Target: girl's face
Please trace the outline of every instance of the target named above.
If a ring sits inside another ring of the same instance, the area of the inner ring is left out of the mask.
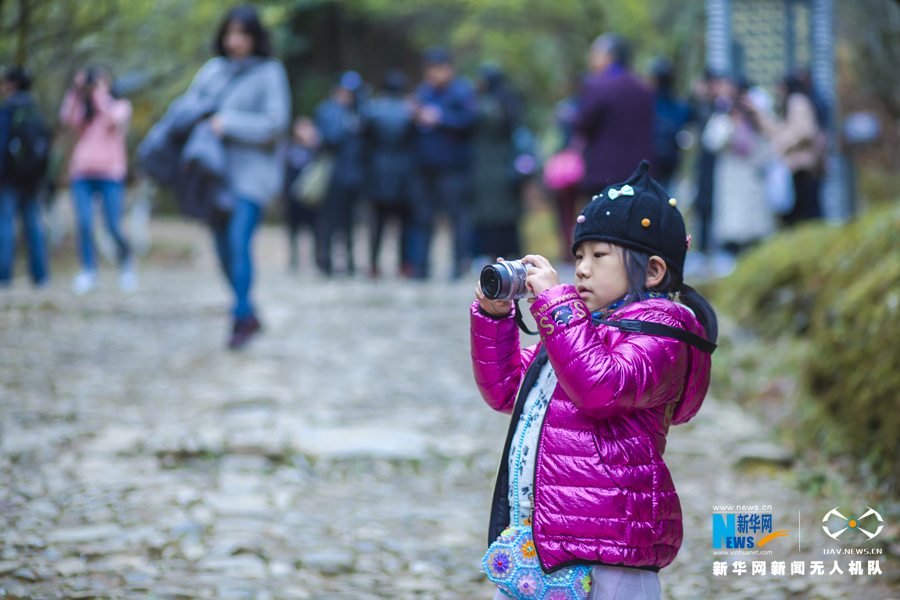
[[[576,251],[575,284],[581,298],[592,312],[608,305],[625,295],[630,287],[621,247],[598,241],[584,241]]]
[[[223,46],[228,58],[238,60],[250,57],[253,51],[254,41],[252,36],[246,32],[242,24],[238,21],[231,21],[228,25],[223,40]]]

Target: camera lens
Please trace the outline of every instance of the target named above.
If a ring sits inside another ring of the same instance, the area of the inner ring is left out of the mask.
[[[481,275],[481,283],[482,289],[486,297],[490,299],[497,299],[501,293],[502,281],[497,269],[493,266],[488,266],[483,269]]]

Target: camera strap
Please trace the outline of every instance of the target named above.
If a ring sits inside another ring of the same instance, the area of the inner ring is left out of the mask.
[[[521,331],[523,331],[525,334],[533,336],[538,335],[538,332],[529,330],[523,319],[521,310],[519,304],[519,299],[514,299],[515,308],[514,319]]]
[[[674,339],[681,341],[703,352],[712,355],[717,345],[702,337],[687,330],[658,323],[629,319],[624,319],[613,321],[597,319],[592,322],[618,328],[621,331],[629,333],[638,333]]]
[[[712,355],[718,346],[699,335],[683,329],[658,323],[630,319],[608,320],[595,318],[591,320],[595,324],[601,324],[617,328],[621,331],[628,333],[637,333],[673,339],[683,342],[705,353]],[[518,300],[516,298],[514,319],[521,331],[529,335],[538,335],[538,332],[529,330],[523,319]]]

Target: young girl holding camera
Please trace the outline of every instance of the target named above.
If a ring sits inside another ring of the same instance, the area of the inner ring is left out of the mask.
[[[572,250],[576,261],[575,284],[561,284],[549,260],[532,254],[522,260],[528,267],[526,282],[541,342],[522,349],[511,302],[486,298],[479,283],[471,310],[471,348],[475,380],[488,406],[512,416],[492,502],[489,544],[512,540],[511,526],[531,528],[522,546],[511,551],[492,545],[483,563],[489,576],[503,590],[494,597],[543,598],[555,578],[580,569],[584,589],[566,597],[640,600],[661,598],[658,571],[673,562],[682,542],[681,508],[663,456],[669,425],[685,423],[696,414],[707,391],[718,321],[709,303],[682,280],[683,266],[690,240],[676,202],[649,175],[646,160],[626,183],[609,187],[593,199],[577,219]],[[538,576],[516,574],[531,559],[541,568]]]

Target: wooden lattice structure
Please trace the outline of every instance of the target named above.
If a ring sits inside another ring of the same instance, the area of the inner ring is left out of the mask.
[[[706,63],[711,71],[732,76],[745,76],[753,83],[773,91],[778,81],[793,67],[801,66],[809,69],[818,92],[830,107],[830,133],[833,142],[840,121],[835,64],[834,0],[707,0]],[[828,218],[840,220],[849,216],[845,161],[840,157],[837,143],[832,143],[828,162],[829,168],[822,190],[823,207]]]

